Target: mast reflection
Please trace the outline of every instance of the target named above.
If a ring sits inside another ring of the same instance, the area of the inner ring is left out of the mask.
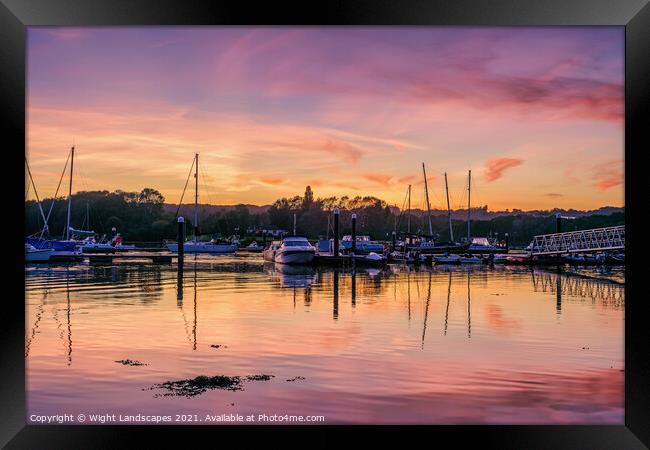
[[[445,314],[444,331],[444,335],[448,334],[447,333],[448,323],[448,317],[450,302],[451,287],[452,273],[453,272],[449,271],[448,286],[447,301]]]
[[[334,269],[333,276],[333,319],[338,321],[338,307],[339,287],[339,273],[338,269]]]
[[[433,272],[429,271],[429,275],[428,288],[424,320],[422,338],[422,350],[424,347],[424,343],[426,331],[428,314],[429,307],[431,296],[431,291],[432,273]]]

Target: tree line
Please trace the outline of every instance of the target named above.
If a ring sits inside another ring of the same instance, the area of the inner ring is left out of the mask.
[[[253,214],[242,204],[228,211],[212,212],[199,211],[198,233],[206,238],[212,237],[247,236],[248,230],[281,229],[292,234],[295,214],[297,234],[312,239],[333,235],[332,211],[337,207],[340,212],[340,235],[351,234],[351,214],[357,214],[357,234],[369,235],[372,239],[390,241],[392,231],[405,232],[410,221],[410,231],[429,235],[428,218],[421,214],[410,214],[388,205],[384,200],[371,196],[315,198],[311,187],[307,186],[304,194],[276,200],[265,212]],[[71,226],[76,229],[94,230],[98,235],[110,235],[113,227],[129,242],[158,242],[176,237],[176,214],[163,208],[164,198],[158,190],[146,188],[140,192],[110,191],[82,191],[72,195]],[[536,216],[523,214],[496,217],[490,220],[471,220],[471,236],[497,236],[502,239],[507,232],[511,246],[527,246],[535,235],[553,233],[556,229],[555,215]],[[51,211],[48,222],[51,237],[59,238],[64,234],[67,217],[67,198],[42,200],[44,215]],[[614,214],[584,216],[563,223],[563,231],[577,230],[624,224],[624,213],[619,212]],[[27,236],[39,232],[43,227],[43,219],[36,201],[30,200],[25,203],[25,228]],[[439,240],[450,241],[448,219],[444,216],[431,216],[433,235]],[[453,219],[452,225],[455,240],[466,237],[467,221]],[[193,217],[185,217],[189,236],[194,230]],[[263,237],[258,233],[255,237],[260,241]]]

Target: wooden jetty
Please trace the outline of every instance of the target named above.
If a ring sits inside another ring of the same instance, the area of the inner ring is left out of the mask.
[[[92,254],[84,255],[84,257],[88,259],[90,263],[111,263],[117,260],[118,261],[148,260],[158,264],[171,263],[173,258],[177,258],[179,256],[175,253],[168,253],[164,254],[161,252],[141,253],[131,252],[126,253],[104,254]]]
[[[314,258],[313,264],[317,266],[340,267],[364,266],[381,267],[387,263],[386,259],[378,260],[369,260],[361,255],[342,255],[336,256],[330,253],[317,253]]]

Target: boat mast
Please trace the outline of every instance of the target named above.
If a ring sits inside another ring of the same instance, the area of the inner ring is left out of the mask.
[[[467,225],[467,238],[468,242],[470,242],[471,230],[471,170],[469,170],[468,175],[468,204]]]
[[[65,240],[69,240],[70,236],[69,229],[70,229],[71,209],[72,182],[73,176],[74,152],[74,145],[71,148],[71,164],[69,184],[68,206],[67,213],[67,218],[65,234]]]
[[[425,192],[427,207],[428,219],[429,231],[429,235],[431,236],[433,235],[432,228],[430,209],[430,206],[428,192],[428,188],[426,174],[425,167],[424,163],[422,163],[424,179],[425,187]]]
[[[452,225],[452,219],[451,215],[450,204],[448,188],[447,174],[446,171],[444,175],[445,177],[445,182],[446,196],[448,212],[448,218],[450,237],[450,242],[454,242],[453,232]]]
[[[407,232],[410,233],[410,220],[411,200],[411,184],[409,184],[408,187],[408,199],[407,226]]]
[[[195,155],[195,196],[194,219],[194,240],[197,241],[198,227],[198,175],[199,155],[197,152]]]

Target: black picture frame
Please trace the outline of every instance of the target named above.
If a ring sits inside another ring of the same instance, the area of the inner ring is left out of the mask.
[[[469,442],[504,448],[643,448],[650,445],[650,378],[649,337],[645,299],[642,293],[644,232],[643,209],[643,151],[650,148],[648,136],[650,81],[650,6],[647,0],[505,0],[403,1],[373,0],[308,3],[292,6],[269,2],[257,4],[229,1],[210,2],[158,0],[84,0],[0,0],[0,111],[4,132],[2,137],[5,172],[15,175],[3,179],[12,210],[5,213],[6,235],[12,246],[5,249],[5,283],[13,288],[3,295],[4,322],[2,326],[2,420],[0,424],[0,443],[8,448],[88,448],[146,446],[172,447],[174,440],[185,446],[206,438],[217,444],[223,442],[225,431],[240,442],[251,437],[277,437],[281,442],[298,441],[295,431],[308,438],[304,443],[341,442],[338,436],[342,431],[372,431],[367,436],[386,444],[412,442],[439,443],[441,437],[456,445]],[[625,188],[627,247],[625,329],[625,426],[434,426],[404,427],[253,427],[258,433],[252,433],[250,426],[231,427],[151,426],[35,426],[25,424],[24,292],[23,251],[19,237],[23,232],[24,201],[15,185],[24,178],[23,161],[25,146],[25,94],[26,26],[35,25],[99,26],[103,25],[234,25],[473,25],[482,26],[617,25],[625,27]]]

